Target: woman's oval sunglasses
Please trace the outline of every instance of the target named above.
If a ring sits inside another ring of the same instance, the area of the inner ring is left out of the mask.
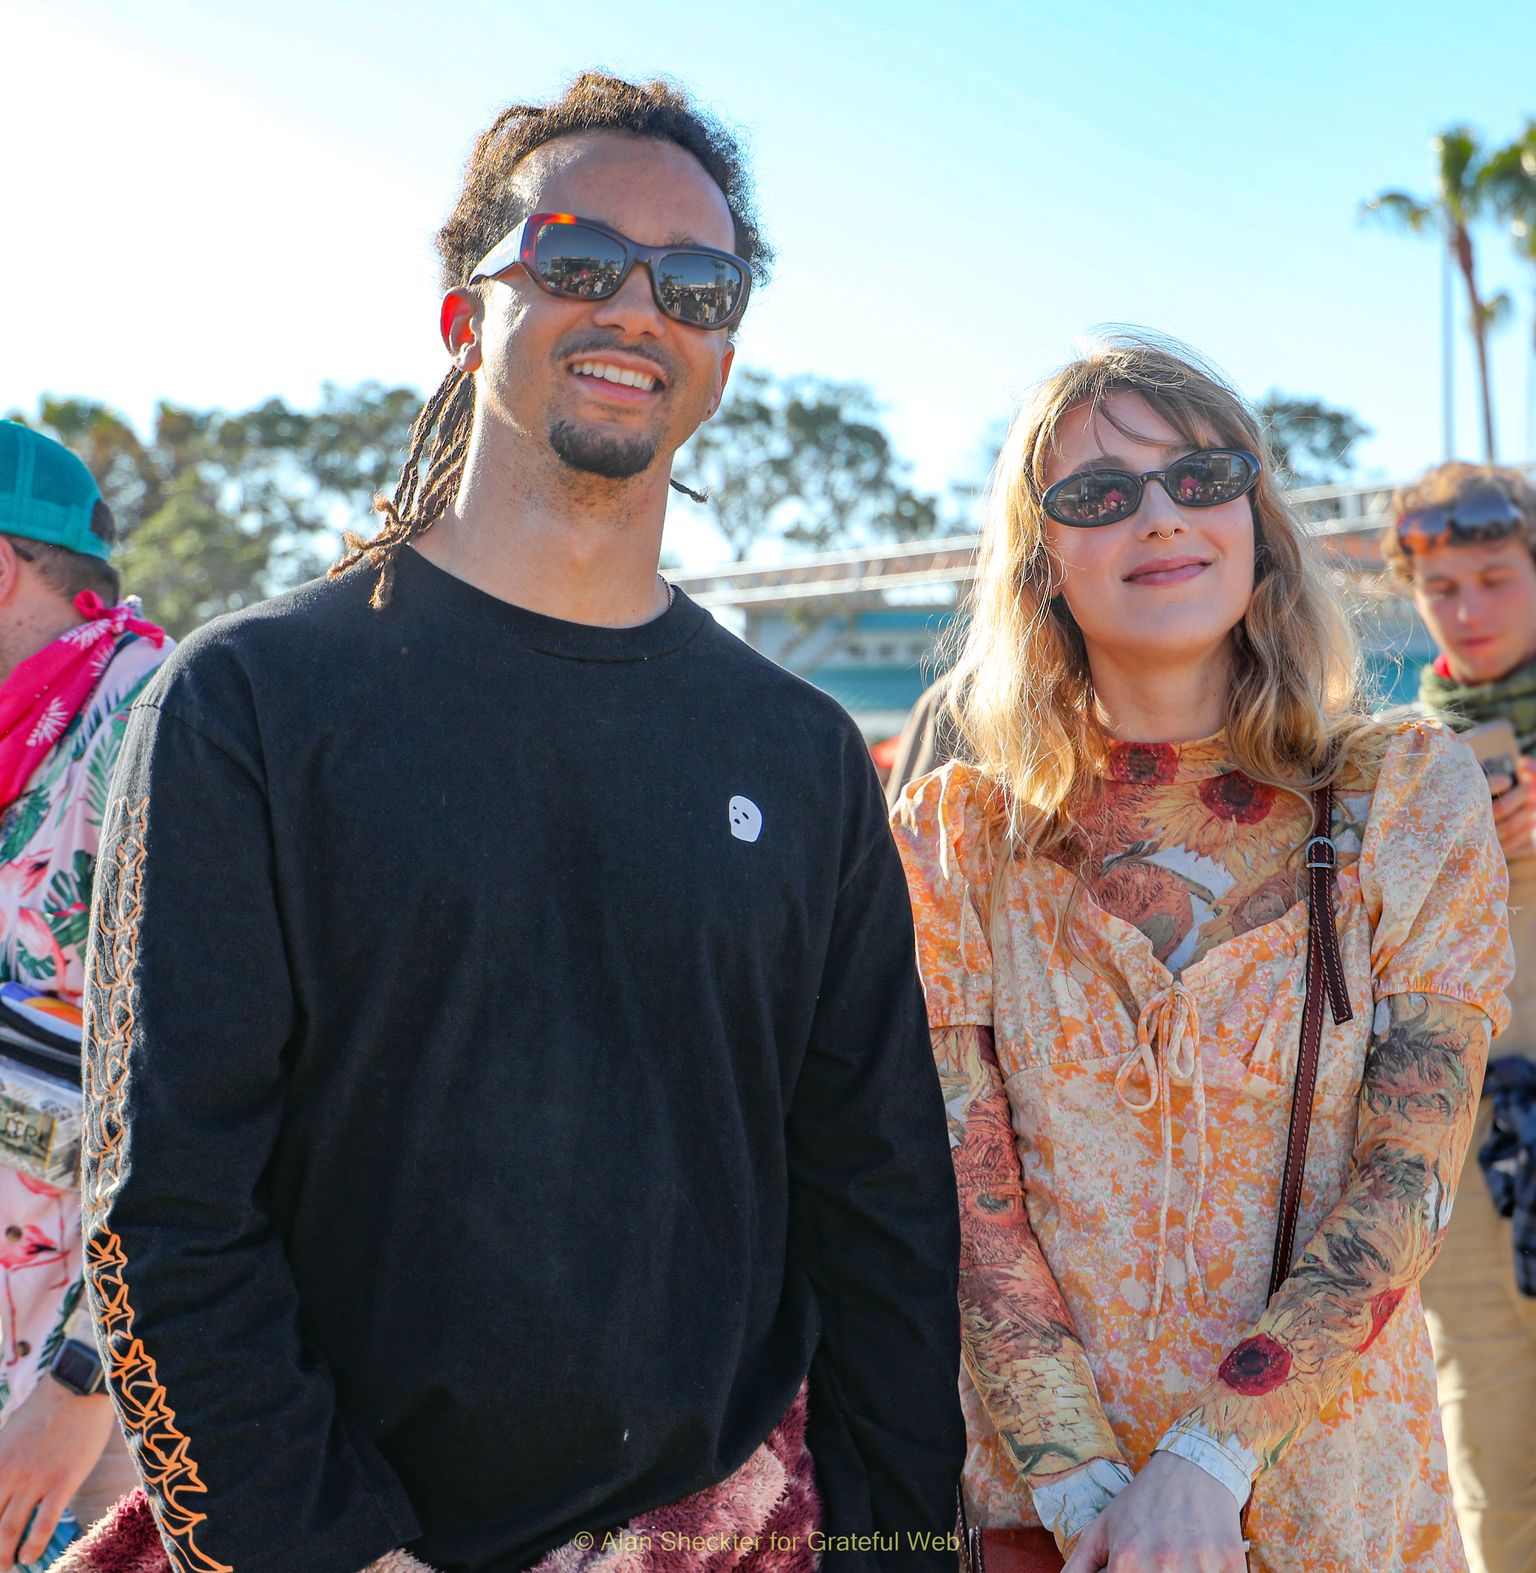
[[[644,247],[601,223],[572,215],[540,212],[531,214],[481,259],[469,280],[494,276],[520,263],[544,291],[563,298],[597,301],[613,297],[638,262],[646,265],[655,302],[664,315],[684,325],[713,331],[728,328],[742,316],[750,289],[750,265],[732,253],[697,245]]]
[[[1041,506],[1047,515],[1061,524],[1076,528],[1090,528],[1112,524],[1133,515],[1139,508],[1147,481],[1157,480],[1176,505],[1191,508],[1215,507],[1233,500],[1252,490],[1261,473],[1260,460],[1247,450],[1212,448],[1190,453],[1159,471],[1136,473],[1116,468],[1097,468],[1078,472],[1046,489]]]

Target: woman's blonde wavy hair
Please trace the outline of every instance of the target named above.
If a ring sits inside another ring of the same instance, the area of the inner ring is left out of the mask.
[[[1069,855],[1075,843],[1075,816],[1107,762],[1108,740],[1099,722],[1083,637],[1061,594],[1062,566],[1049,547],[1041,501],[1062,421],[1085,404],[1108,425],[1134,436],[1103,405],[1115,393],[1137,394],[1191,445],[1244,448],[1261,457],[1261,477],[1250,497],[1255,519],[1255,587],[1248,609],[1236,629],[1224,731],[1234,763],[1254,779],[1288,791],[1304,791],[1338,775],[1357,735],[1369,726],[1359,697],[1357,645],[1342,600],[1287,509],[1257,420],[1222,376],[1183,346],[1138,333],[1116,332],[1047,379],[1013,422],[993,474],[974,584],[958,627],[961,643],[946,697],[972,760],[1001,790],[995,798],[1004,838],[1013,852]]]

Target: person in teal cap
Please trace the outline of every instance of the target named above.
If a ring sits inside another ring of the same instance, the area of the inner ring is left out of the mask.
[[[113,516],[88,468],[64,446],[12,420],[0,422],[0,1024],[0,1095],[24,1102],[49,1075],[68,1092],[80,1073],[55,1047],[28,1050],[26,1025],[40,1017],[79,1030],[87,925],[94,868],[113,764],[130,706],[173,643],[120,597],[120,575],[110,561],[115,534]],[[114,1423],[84,1302],[78,1179],[12,1140],[9,1120],[0,1129],[0,1570],[39,1559],[69,1510],[86,1524],[134,1483],[132,1466]]]

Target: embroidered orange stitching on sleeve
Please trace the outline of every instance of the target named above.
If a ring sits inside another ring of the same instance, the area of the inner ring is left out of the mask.
[[[168,1553],[178,1573],[233,1573],[233,1569],[198,1550],[193,1531],[207,1519],[188,1498],[207,1493],[150,1356],[137,1336],[125,1278],[126,1259],[119,1236],[106,1227],[106,1208],[120,1181],[124,1127],[122,1114],[134,1020],[134,974],[137,966],[148,797],[129,809],[121,833],[110,840],[111,875],[103,884],[91,949],[86,1034],[94,1048],[84,1065],[86,1182],[83,1204],[86,1233],[86,1267],[99,1308],[109,1376],[146,1490],[155,1502]]]

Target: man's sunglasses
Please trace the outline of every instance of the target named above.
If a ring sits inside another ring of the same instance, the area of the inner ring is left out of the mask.
[[[1121,469],[1097,468],[1076,473],[1046,489],[1041,502],[1046,515],[1066,526],[1088,528],[1112,524],[1131,516],[1140,507],[1146,483],[1156,479],[1175,503],[1188,508],[1218,507],[1252,490],[1261,475],[1260,459],[1246,450],[1215,448],[1190,453],[1162,470],[1138,474]]]
[[[727,329],[742,316],[751,286],[750,265],[734,254],[702,246],[645,247],[598,222],[566,214],[534,212],[481,259],[470,278],[492,277],[520,263],[546,292],[562,298],[598,301],[614,296],[638,262],[647,265],[654,301],[664,315],[682,324],[707,330]]]
[[[1398,542],[1409,554],[1419,554],[1446,543],[1463,544],[1491,543],[1504,539],[1519,530],[1523,522],[1521,511],[1511,497],[1497,486],[1490,485],[1467,490],[1451,504],[1426,507],[1410,510],[1399,517],[1396,528]]]

